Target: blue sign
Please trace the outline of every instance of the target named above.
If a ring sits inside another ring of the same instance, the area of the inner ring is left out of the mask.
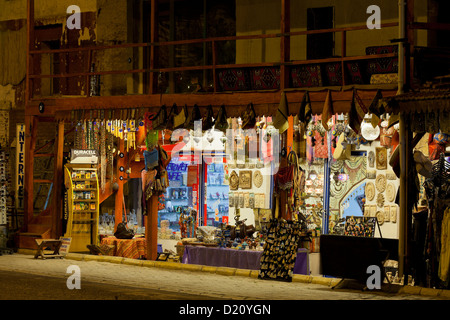
[[[171,162],[167,165],[166,169],[168,174],[169,181],[182,181],[182,174],[186,172],[187,172],[187,167],[188,167],[187,163],[182,163],[184,162],[178,163]]]

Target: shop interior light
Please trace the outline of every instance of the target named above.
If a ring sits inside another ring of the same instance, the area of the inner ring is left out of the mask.
[[[314,180],[317,178],[317,174],[315,170],[311,170],[313,171],[310,171],[309,175],[309,179]]]

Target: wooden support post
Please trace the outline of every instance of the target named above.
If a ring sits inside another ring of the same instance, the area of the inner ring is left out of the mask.
[[[26,65],[26,72],[25,95],[25,105],[27,106],[28,101],[32,98],[32,90],[31,79],[29,78],[29,74],[32,73],[33,68],[32,67],[32,55],[31,57],[30,52],[34,47],[34,0],[27,0],[27,32]]]
[[[54,159],[55,163],[54,163],[53,190],[52,204],[51,208],[52,220],[52,229],[51,234],[52,238],[57,239],[62,235],[62,201],[64,198],[61,192],[64,179],[63,162],[64,136],[64,121],[59,121],[58,123],[55,150],[56,157]]]
[[[23,221],[25,229],[27,230],[28,223],[32,218],[34,213],[33,204],[33,182],[34,160],[34,153],[36,142],[38,120],[36,116],[25,116],[25,153],[24,196],[24,221]]]
[[[411,159],[409,158],[411,147],[411,133],[409,129],[407,116],[403,113],[401,113],[399,122],[400,128],[400,145],[399,143],[400,151],[399,157],[400,163],[400,200],[399,229],[399,256],[398,267],[399,277],[402,278],[408,271],[408,253],[410,250],[408,244],[410,236],[410,230],[412,210],[411,201],[408,195],[409,179],[408,175]]]
[[[157,253],[158,231],[158,197],[155,193],[146,203],[147,207],[147,213],[145,225],[145,234],[147,246],[147,260],[157,260]]]
[[[151,18],[150,25],[151,23],[150,32],[150,40],[151,44],[150,51],[150,69],[149,94],[154,94],[155,87],[157,82],[157,73],[153,72],[155,68],[156,54],[156,50],[155,43],[157,40],[157,0],[151,0]]]
[[[124,199],[123,187],[124,181],[119,178],[123,174],[120,170],[120,166],[124,166],[124,158],[120,158],[119,154],[124,152],[124,140],[119,138],[117,162],[116,171],[116,179],[119,187],[115,195],[115,230],[117,229],[117,225],[122,222],[123,218],[122,213],[125,214],[123,211]]]
[[[414,75],[414,57],[413,55],[415,43],[414,44],[415,36],[415,30],[411,27],[414,23],[414,0],[406,0],[406,32],[407,42],[405,45],[405,73],[404,77],[405,81],[405,85],[408,90],[410,89],[413,83]]]
[[[281,3],[281,35],[282,33],[280,44],[280,57],[281,61],[280,72],[280,89],[282,90],[289,87],[289,69],[286,64],[290,61],[290,36],[286,34],[290,32],[290,0],[282,0]]]
[[[342,83],[345,87],[346,83],[345,74],[346,74],[345,69],[345,64],[344,59],[346,56],[346,49],[347,43],[346,31],[342,31],[341,34],[341,55],[342,61],[341,59],[342,78]]]

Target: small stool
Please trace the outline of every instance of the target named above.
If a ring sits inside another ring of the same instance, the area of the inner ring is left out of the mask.
[[[42,257],[42,259],[51,258],[63,258],[63,256],[59,252],[62,244],[62,240],[54,239],[37,239],[35,240],[38,246],[38,248],[34,257],[36,259],[40,257]],[[51,248],[49,249],[54,251],[52,254],[45,254],[43,250],[47,248]]]

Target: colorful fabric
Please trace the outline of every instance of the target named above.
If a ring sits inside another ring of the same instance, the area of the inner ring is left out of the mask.
[[[343,81],[342,66],[340,62],[336,62],[338,63],[329,63],[325,65],[326,75],[327,75],[328,85],[333,86],[339,86],[343,85]]]
[[[352,84],[364,84],[364,76],[359,62],[348,62],[346,65],[349,76]]]
[[[394,73],[398,72],[398,58],[381,58],[379,59],[369,60],[367,66],[367,70],[368,74],[372,75],[373,74]],[[373,55],[391,53],[398,53],[398,46],[392,46],[380,46],[370,47],[366,48],[366,55]]]
[[[247,90],[251,89],[250,78],[247,70],[243,69],[227,69],[225,70],[220,70],[218,76],[220,89],[223,91],[238,91]]]
[[[376,74],[372,74],[370,80],[370,84],[394,84],[398,82],[398,74],[396,73],[390,73],[380,74],[378,71]]]
[[[127,239],[118,239],[114,237],[106,237],[101,240],[101,245],[111,245],[115,248],[109,252],[109,256],[116,256],[128,258],[137,259],[141,257],[146,257],[146,242],[145,238]]]
[[[304,65],[292,68],[291,70],[292,86],[295,87],[318,87],[323,86],[323,81],[321,65],[317,64],[311,65]]]
[[[250,70],[251,86],[253,90],[260,90],[279,89],[280,85],[280,68],[275,68],[255,68]]]

